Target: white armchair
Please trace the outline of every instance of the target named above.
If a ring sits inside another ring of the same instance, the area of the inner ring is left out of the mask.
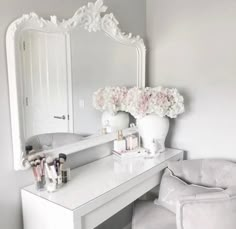
[[[189,160],[177,162],[170,162],[162,178],[160,186],[159,198],[154,201],[137,201],[135,204],[132,225],[132,229],[224,229],[236,229],[236,163],[223,160],[215,160],[207,159],[205,160]]]

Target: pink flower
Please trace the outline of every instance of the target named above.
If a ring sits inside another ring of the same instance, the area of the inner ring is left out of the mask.
[[[156,114],[162,117],[167,116],[171,118],[176,118],[180,114],[184,112],[184,100],[183,98],[176,89],[172,89],[159,87],[153,88],[145,87],[147,88],[140,88],[134,87],[129,89],[129,90],[125,87],[107,87],[99,89],[94,93],[93,98],[93,104],[95,108],[101,111],[108,111],[112,113],[115,113],[119,111],[123,111],[128,112],[136,118],[142,117],[149,114]]]

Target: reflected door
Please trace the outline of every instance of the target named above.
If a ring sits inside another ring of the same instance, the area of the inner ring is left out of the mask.
[[[66,36],[62,34],[44,33],[36,31],[25,31],[22,37],[22,41],[23,69],[24,74],[23,78],[24,96],[24,109],[25,131],[25,137],[28,138],[32,136],[45,133],[66,132],[73,132],[70,128],[69,105],[69,99],[70,88],[68,84],[67,55],[67,45]]]

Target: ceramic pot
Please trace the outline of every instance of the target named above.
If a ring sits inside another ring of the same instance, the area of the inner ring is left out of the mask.
[[[104,111],[102,115],[102,126],[105,127],[106,127],[108,133],[124,129],[129,127],[130,119],[130,118],[129,114],[125,112],[120,112],[122,111],[115,113],[117,114],[111,114],[110,112]]]
[[[141,138],[142,146],[147,149],[152,150],[153,148],[153,144],[158,144],[158,151],[162,153],[165,149],[165,140],[168,133],[169,127],[169,119],[166,117],[161,117],[157,115],[153,114],[151,114],[137,120],[137,124],[139,131],[140,136]]]

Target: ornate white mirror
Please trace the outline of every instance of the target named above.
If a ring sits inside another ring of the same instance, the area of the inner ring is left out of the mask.
[[[145,83],[145,46],[140,36],[134,37],[130,34],[122,33],[118,26],[118,22],[112,14],[106,14],[107,7],[103,5],[103,0],[98,0],[94,3],[89,3],[77,10],[73,17],[67,20],[59,21],[56,16],[51,16],[50,20],[46,20],[33,13],[23,16],[15,21],[9,26],[6,37],[9,83],[13,148],[14,154],[14,169],[24,169],[22,162],[25,156],[25,145],[33,144],[36,151],[45,150],[52,153],[61,152],[69,154],[113,139],[115,134],[101,135],[101,113],[93,108],[92,103],[93,92],[100,88],[108,86],[124,86],[129,87],[134,86],[143,87]]]

